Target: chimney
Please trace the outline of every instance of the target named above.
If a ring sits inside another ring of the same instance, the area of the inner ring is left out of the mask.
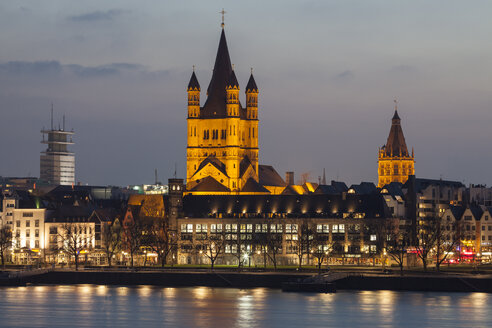
[[[289,171],[287,172],[286,173],[286,182],[288,185],[292,185],[296,184],[294,182],[294,173],[293,171]]]

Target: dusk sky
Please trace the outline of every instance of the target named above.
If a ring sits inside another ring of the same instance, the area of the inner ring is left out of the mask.
[[[417,177],[455,180],[468,183],[492,184],[492,102],[491,98],[492,56],[492,1],[423,0],[405,1],[386,0],[254,1],[127,1],[26,1],[0,1],[0,122],[1,176],[39,176],[39,155],[46,146],[41,144],[41,128],[50,126],[50,109],[53,102],[56,123],[66,114],[67,128],[75,130],[76,180],[93,185],[120,185],[152,183],[156,167],[163,182],[173,175],[176,162],[178,177],[185,177],[186,155],[186,89],[194,64],[202,90],[202,106],[211,75],[220,35],[220,9],[225,8],[225,30],[230,53],[241,89],[241,99],[244,105],[244,89],[252,66],[259,91],[259,130],[260,164],[273,165],[283,177],[285,171],[295,171],[297,178],[307,171],[314,182],[326,167],[327,180],[338,179],[350,184],[365,181],[377,182],[378,147],[386,143],[394,110],[393,98],[398,98],[403,130],[409,150],[414,146]]]

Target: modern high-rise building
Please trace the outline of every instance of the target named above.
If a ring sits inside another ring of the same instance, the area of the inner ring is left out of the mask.
[[[408,179],[408,175],[415,175],[414,164],[415,163],[413,149],[411,155],[408,150],[401,126],[401,120],[397,112],[396,99],[395,101],[395,111],[392,120],[392,124],[386,145],[379,149],[378,170],[378,187],[381,187],[392,182],[396,182],[405,183]]]
[[[53,125],[53,112],[51,118],[51,130],[41,130],[43,137],[41,143],[47,144],[47,149],[41,153],[40,160],[40,179],[52,185],[73,185],[75,182],[75,153],[68,151],[68,145],[73,145],[72,138],[74,131],[65,131],[65,119],[63,116],[63,126],[56,129]]]

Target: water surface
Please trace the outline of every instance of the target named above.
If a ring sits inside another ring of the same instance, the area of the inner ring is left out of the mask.
[[[332,294],[281,293],[281,291],[261,288],[243,290],[235,289],[199,287],[193,288],[127,287],[93,285],[0,287],[0,327],[105,327],[109,326],[128,327],[278,327],[475,327],[490,327],[492,323],[492,294],[478,293],[441,293],[377,291],[343,292]]]

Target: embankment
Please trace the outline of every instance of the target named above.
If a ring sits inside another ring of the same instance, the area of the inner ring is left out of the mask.
[[[282,282],[300,281],[313,275],[309,273],[269,272],[240,272],[220,271],[214,272],[184,271],[145,271],[141,272],[127,271],[70,271],[57,270],[24,278],[22,284],[28,283],[37,284],[56,284],[60,285],[71,284],[127,285],[150,285],[168,287],[206,286],[215,287],[252,288],[256,287],[281,288]],[[458,292],[483,292],[492,293],[492,275],[486,275],[408,275],[404,276],[367,274],[353,273],[335,281],[337,290],[384,290],[407,291]]]

